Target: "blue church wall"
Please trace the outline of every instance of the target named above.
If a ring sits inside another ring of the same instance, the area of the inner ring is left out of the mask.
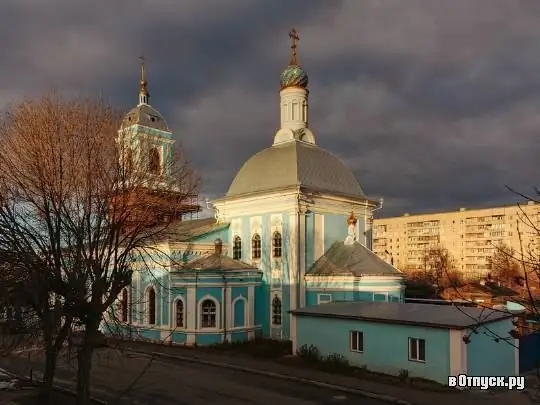
[[[197,334],[196,337],[196,344],[199,345],[203,346],[217,344],[222,343],[223,339],[223,334],[215,333],[210,333],[208,334]]]
[[[242,299],[240,299],[234,302],[233,313],[233,318],[234,324],[233,322],[233,327],[244,327],[245,325],[245,312],[246,300]]]
[[[240,296],[242,296],[247,299],[248,297],[248,287],[244,287],[236,286],[231,288],[231,296],[232,300]]]
[[[505,375],[510,376],[516,374],[516,351],[513,338],[510,342],[501,340],[505,338],[510,338],[509,332],[514,328],[511,318],[489,323],[485,326],[481,325],[477,329],[478,334],[472,333],[470,338],[470,342],[467,346],[467,357],[468,371],[467,375],[474,376],[498,376]],[[498,342],[494,339],[497,337],[501,338]]]
[[[348,230],[346,225],[347,215],[330,214],[323,214],[324,228],[324,246],[325,250],[329,248],[334,242],[339,241],[344,241],[348,234]]]
[[[196,301],[198,304],[200,300],[204,297],[212,298],[218,301],[218,303],[219,303],[223,302],[222,289],[221,287],[198,287],[196,290]]]
[[[235,331],[230,334],[230,338],[231,342],[238,342],[247,341],[248,339],[248,333],[244,331]]]
[[[395,325],[380,323],[328,318],[319,318],[303,316],[297,316],[297,347],[314,344],[324,356],[335,353],[343,355],[352,365],[359,367],[365,366],[369,370],[396,375],[402,370],[407,370],[410,376],[426,378],[446,383],[450,370],[450,342],[448,330],[406,325]],[[426,362],[410,361],[408,352],[409,338],[424,339],[426,343]],[[362,353],[353,352],[350,348],[350,331],[358,331],[363,333],[363,341],[364,349]]]
[[[262,333],[265,337],[270,335],[270,304],[269,306],[270,298],[270,289],[268,284],[264,280],[261,285],[255,288],[255,325],[262,325]]]

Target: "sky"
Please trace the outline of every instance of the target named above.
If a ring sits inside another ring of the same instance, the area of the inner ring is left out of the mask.
[[[529,194],[538,183],[537,171],[540,155],[540,3],[536,0],[353,0],[349,1],[329,0],[168,0],[93,1],[79,0],[0,0],[0,107],[53,89],[75,97],[100,94],[125,111],[136,105],[138,96],[139,55],[146,56],[151,104],[164,115],[191,162],[203,178],[201,199],[222,197],[241,165],[253,154],[271,145],[279,123],[279,75],[290,59],[289,31],[294,27],[299,33],[298,57],[310,80],[310,125],[318,145],[338,155],[354,173],[367,196],[384,199],[383,216],[511,203],[519,200],[505,185]]]

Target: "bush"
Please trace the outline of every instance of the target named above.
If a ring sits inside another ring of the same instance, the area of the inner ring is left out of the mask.
[[[319,349],[314,345],[302,345],[297,351],[297,356],[308,362],[317,362],[321,361],[321,355]]]
[[[333,353],[322,359],[324,366],[330,369],[339,369],[339,370],[351,368],[350,367],[349,361],[341,354],[337,353]]]

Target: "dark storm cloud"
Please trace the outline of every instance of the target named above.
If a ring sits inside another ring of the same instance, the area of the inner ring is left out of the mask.
[[[291,1],[173,1],[91,2],[18,0],[3,2],[0,12],[0,34],[3,38],[0,68],[0,101],[6,103],[53,88],[74,94],[102,93],[127,110],[137,101],[137,55],[147,56],[152,104],[163,113],[205,180],[203,197],[216,197],[224,193],[241,164],[260,149],[270,146],[278,124],[278,75],[288,60],[288,32],[294,25],[300,32],[299,59],[310,75],[310,124],[321,146],[339,155],[354,172],[368,195],[386,197],[384,215],[514,201],[503,185],[508,184],[525,191],[538,182],[540,111],[540,5],[537,1],[453,0]]]

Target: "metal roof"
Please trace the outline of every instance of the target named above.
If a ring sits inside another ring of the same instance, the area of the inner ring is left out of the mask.
[[[447,329],[465,329],[494,321],[512,317],[513,315],[506,312],[479,308],[435,305],[431,304],[354,301],[347,302],[333,302],[291,311],[294,315],[358,320],[372,322],[399,324],[422,326]]]
[[[146,104],[142,104],[135,107],[126,114],[122,122],[122,127],[125,128],[136,124],[150,128],[157,129],[163,131],[170,132],[169,128],[166,121],[161,113],[151,106]]]
[[[225,197],[232,197],[295,187],[303,187],[319,191],[331,192],[354,196],[365,196],[353,173],[335,156],[329,152],[312,144],[296,140],[290,142],[274,145],[257,153],[246,162],[237,173]]]
[[[345,245],[344,242],[335,242],[312,266],[306,273],[308,275],[349,275],[359,277],[365,275],[403,276],[403,273],[396,268],[379,257],[369,249],[357,242],[351,245]]]

